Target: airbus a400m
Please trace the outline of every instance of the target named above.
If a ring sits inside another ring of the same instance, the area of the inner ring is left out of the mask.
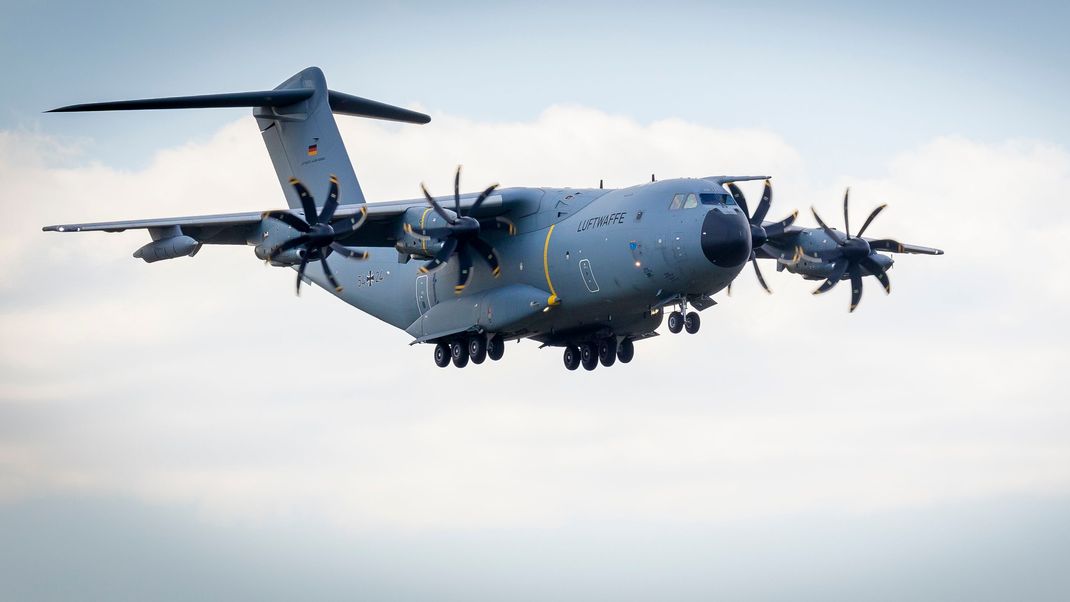
[[[247,213],[48,226],[44,230],[64,232],[147,230],[152,240],[133,254],[147,262],[194,255],[203,244],[250,245],[259,259],[296,270],[296,288],[309,281],[349,304],[407,332],[414,342],[432,344],[438,367],[502,359],[506,341],[528,338],[563,350],[564,365],[571,370],[631,362],[637,342],[655,335],[665,316],[670,333],[700,331],[700,312],[715,305],[712,295],[730,286],[749,261],[763,287],[768,290],[757,260],[772,260],[778,269],[823,282],[814,293],[827,292],[842,280],[850,281],[850,311],[859,306],[864,277],[872,276],[889,292],[890,253],[942,254],[938,249],[862,237],[884,206],[873,211],[854,235],[849,232],[848,195],[844,197],[844,232],[831,228],[814,212],[819,228],[795,227],[796,212],[778,221],[766,221],[774,191],[766,176],[721,176],[653,181],[626,188],[486,188],[476,194],[461,193],[459,167],[449,196],[438,198],[423,189],[423,199],[367,203],[333,117],[338,113],[425,125],[431,118],[417,112],[329,90],[320,69],[302,70],[273,90],[72,105],[55,112],[221,107],[252,107],[289,209]],[[764,193],[752,212],[736,182],[764,179]]]

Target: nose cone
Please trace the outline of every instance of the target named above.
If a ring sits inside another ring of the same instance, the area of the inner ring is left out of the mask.
[[[749,259],[751,251],[750,225],[740,213],[723,213],[715,209],[708,212],[702,225],[701,246],[704,254],[708,260],[719,267],[728,268],[734,268],[741,265]]]

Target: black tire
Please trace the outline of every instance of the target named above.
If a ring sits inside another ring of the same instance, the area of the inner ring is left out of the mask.
[[[468,345],[468,352],[472,362],[476,364],[482,364],[487,357],[488,350],[487,345],[487,340],[485,336],[481,334],[474,334],[469,336]]]
[[[564,351],[563,358],[565,367],[569,370],[572,371],[576,370],[580,364],[580,351],[575,345],[567,345]]]
[[[598,342],[598,354],[600,363],[605,367],[609,367],[613,365],[617,358],[617,351],[618,345],[615,337],[607,337]]]
[[[451,352],[448,345],[440,342],[435,346],[434,353],[434,361],[437,366],[443,368],[447,367],[451,361]]]
[[[669,314],[667,322],[669,331],[674,334],[680,333],[684,326],[684,317],[679,311],[674,311]]]
[[[490,338],[487,344],[487,356],[494,361],[499,361],[503,357],[505,350],[505,344],[504,340],[500,334],[496,334]]]
[[[590,343],[585,343],[579,347],[581,363],[585,370],[592,371],[598,366],[598,357],[597,350],[594,344]]]
[[[699,314],[693,311],[687,314],[684,319],[684,327],[687,333],[694,334],[699,331],[701,324],[701,320]]]
[[[617,359],[622,363],[627,364],[634,358],[634,345],[631,339],[626,338],[619,343],[617,350]]]
[[[450,342],[451,357],[454,365],[459,368],[465,367],[468,363],[470,358],[469,357],[467,346],[463,343],[459,341]]]

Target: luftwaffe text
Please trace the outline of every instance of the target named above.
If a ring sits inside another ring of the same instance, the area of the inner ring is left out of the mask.
[[[627,212],[619,212],[595,217],[579,222],[577,228],[577,232],[581,232],[590,229],[598,228],[614,224],[623,224]]]

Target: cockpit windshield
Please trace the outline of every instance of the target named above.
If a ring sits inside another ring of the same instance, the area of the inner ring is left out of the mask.
[[[700,193],[701,202],[706,205],[722,205],[735,206],[736,204],[732,196],[726,193]]]
[[[701,204],[706,205],[737,206],[733,196],[723,193],[678,193],[673,196],[669,209],[672,210],[689,209],[697,207]]]

